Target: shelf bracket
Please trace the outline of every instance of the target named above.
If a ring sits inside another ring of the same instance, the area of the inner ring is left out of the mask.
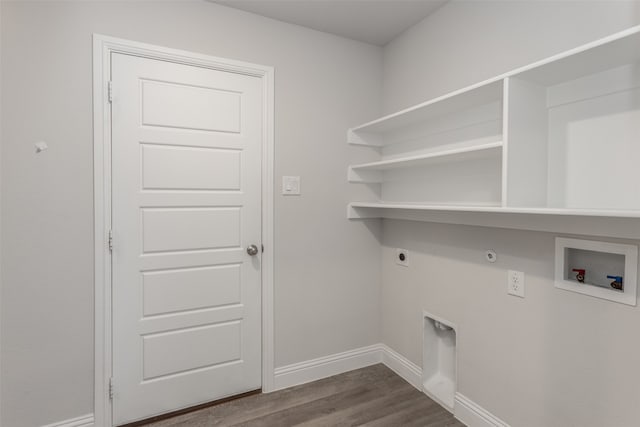
[[[348,130],[347,135],[347,140],[348,144],[366,146],[376,148],[381,148],[383,145],[382,137],[379,135],[363,132],[356,132],[352,130]]]
[[[361,208],[355,207],[354,208],[350,203],[347,207],[347,219],[369,219],[382,218],[382,213],[380,209]]]
[[[359,170],[349,166],[347,180],[351,183],[381,183],[383,176],[383,172],[379,170]]]

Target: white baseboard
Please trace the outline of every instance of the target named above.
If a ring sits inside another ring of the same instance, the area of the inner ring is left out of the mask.
[[[382,362],[407,382],[422,392],[422,369],[418,366],[386,345],[381,344],[382,354]]]
[[[509,427],[509,425],[465,396],[456,392],[454,412],[456,418],[469,427]]]
[[[88,414],[86,415],[62,421],[56,423],[48,424],[42,427],[94,427],[94,414]]]
[[[422,392],[422,371],[420,367],[384,344],[374,345],[323,357],[282,367],[275,369],[275,390],[286,388],[325,378],[379,363],[383,363],[410,384]],[[462,394],[455,393],[454,416],[468,427],[509,427],[509,425]]]
[[[380,363],[384,364],[410,384],[422,392],[422,372],[421,368],[389,347],[383,344],[377,344],[294,364],[275,369],[275,390],[287,388]],[[469,427],[509,427],[509,425],[460,393],[456,393],[455,400],[454,414],[456,418]],[[94,414],[88,414],[83,416],[46,425],[41,427],[94,427]]]
[[[416,365],[384,344],[377,344],[294,364],[281,367],[275,369],[275,390],[277,390],[302,384],[379,363],[383,363],[406,381],[418,389],[422,390],[421,380],[422,374],[421,369]]]
[[[278,390],[325,378],[353,370],[373,365],[382,362],[382,352],[380,344],[374,345],[302,362],[281,367],[275,369],[274,390]]]

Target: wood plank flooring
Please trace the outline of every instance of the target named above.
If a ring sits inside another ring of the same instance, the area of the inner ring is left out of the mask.
[[[253,395],[146,425],[150,427],[206,427],[210,426],[279,427],[301,426],[308,427],[337,427],[358,426],[383,427],[465,427],[447,411],[405,381],[384,365],[376,365],[272,393]]]

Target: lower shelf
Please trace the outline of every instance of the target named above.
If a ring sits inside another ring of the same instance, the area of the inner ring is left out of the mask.
[[[640,211],[636,210],[573,209],[555,208],[531,208],[507,207],[492,205],[457,205],[377,202],[352,202],[347,207],[347,219],[392,219],[468,225],[551,232],[556,233],[593,235],[631,239],[640,239]]]
[[[348,219],[353,219],[371,217],[385,217],[382,211],[404,210],[421,211],[475,212],[494,213],[523,214],[548,215],[577,216],[606,217],[640,218],[640,210],[624,210],[590,209],[548,208],[506,207],[493,204],[481,205],[456,205],[434,204],[402,203],[368,202],[353,202],[349,204],[348,215]],[[367,213],[375,215],[372,216],[362,216]]]

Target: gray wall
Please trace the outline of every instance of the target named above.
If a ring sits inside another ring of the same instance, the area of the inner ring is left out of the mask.
[[[469,84],[619,30],[640,21],[640,7],[631,2],[452,2],[384,48],[384,64],[381,49],[203,2],[28,2],[0,2],[0,67],[2,236],[1,289],[1,426],[32,427],[90,413],[93,409],[93,310],[91,33],[98,33],[268,65],[276,66],[276,182],[281,175],[302,175],[302,198],[276,196],[276,365],[280,366],[383,341],[416,363],[420,364],[420,314],[425,308],[460,325],[460,391],[515,426],[633,426],[639,418],[640,378],[635,368],[640,352],[637,340],[638,309],[553,289],[552,234],[396,221],[384,221],[382,267],[380,261],[378,224],[345,221],[345,205],[349,199],[371,199],[363,185],[345,186],[346,164],[369,160],[374,153],[344,144],[346,128],[379,116],[381,104],[389,112]],[[506,269],[519,269],[527,273],[527,299],[506,296]],[[401,246],[413,251],[410,269],[393,265],[391,250]],[[483,262],[483,249],[490,247],[497,251],[501,260],[493,266]],[[33,141],[45,139],[51,148],[40,156],[33,153]]]
[[[637,338],[640,321],[640,307],[632,307],[554,288],[554,235],[547,233],[452,225],[385,220],[383,227],[383,323],[382,330],[383,342],[418,365],[422,363],[422,314],[424,310],[455,323],[458,328],[458,391],[514,427],[604,427],[629,427],[637,425],[640,418],[640,375],[637,366],[640,355],[640,343]],[[526,296],[523,300],[506,294],[508,268],[525,272]],[[396,246],[410,250],[410,268],[396,266],[393,260]],[[498,261],[493,265],[484,260],[484,251],[490,247],[498,253]]]
[[[385,112],[389,113],[484,80],[519,67],[630,27],[640,22],[640,1],[624,0],[453,0],[388,44],[384,50],[383,100]]]
[[[458,324],[458,391],[513,426],[524,427],[606,426],[621,427],[637,425],[640,418],[640,373],[636,367],[640,356],[640,343],[637,338],[640,321],[640,309],[555,289],[553,285],[554,239],[553,234],[488,228],[385,220],[383,226],[382,341],[417,364],[421,364],[422,311],[426,310]],[[471,2],[453,1],[385,47],[384,56],[384,101],[387,112],[414,104],[640,23],[640,4],[636,2],[551,2],[547,1]],[[526,273],[526,299],[506,295],[507,268]],[[408,269],[394,264],[395,247],[411,250],[411,265]],[[484,259],[484,250],[490,248],[498,252],[498,263],[489,265]]]
[[[1,2],[2,165],[2,220],[1,393],[2,427],[30,427],[55,422],[93,412],[93,231],[91,34],[97,33],[273,66],[276,70],[276,185],[279,190],[280,175],[302,175],[302,197],[276,197],[275,309],[276,365],[281,366],[379,342],[379,247],[376,228],[346,221],[345,206],[351,197],[366,198],[366,188],[344,185],[348,159],[368,160],[368,151],[349,148],[345,142],[347,127],[380,115],[382,54],[379,48],[199,1],[61,2]],[[50,150],[35,156],[33,142],[42,139],[49,142]]]

